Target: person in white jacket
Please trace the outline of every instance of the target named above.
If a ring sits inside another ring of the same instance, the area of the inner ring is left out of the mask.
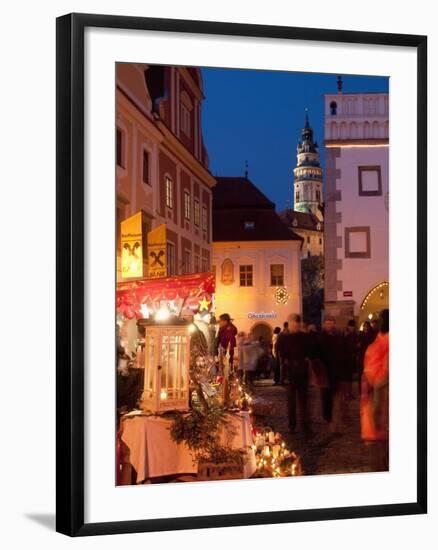
[[[248,337],[243,339],[242,340],[240,348],[240,355],[239,359],[241,359],[241,368],[243,372],[243,377],[245,382],[252,384],[254,380],[254,376],[259,358],[263,354],[263,350],[258,340],[255,339],[251,332]]]

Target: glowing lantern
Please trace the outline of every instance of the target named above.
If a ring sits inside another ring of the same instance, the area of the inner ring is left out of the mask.
[[[145,319],[139,319],[138,324],[141,333],[144,329],[144,357],[145,362],[144,387],[142,405],[143,410],[155,413],[170,410],[187,410],[189,406],[189,373],[190,351],[190,336],[187,321],[176,318],[172,318],[161,321]]]

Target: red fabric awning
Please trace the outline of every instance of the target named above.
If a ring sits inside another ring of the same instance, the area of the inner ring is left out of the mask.
[[[211,303],[215,288],[215,282],[214,275],[209,272],[196,274],[184,275],[158,279],[148,279],[136,281],[118,283],[117,288],[117,312],[129,319],[138,318],[142,318],[141,307],[144,303],[149,306],[159,301],[185,300],[185,306],[191,307],[197,306],[204,297]]]

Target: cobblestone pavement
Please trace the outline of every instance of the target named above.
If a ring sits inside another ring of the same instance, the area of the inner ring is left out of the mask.
[[[300,421],[299,416],[296,434],[288,434],[287,405],[287,388],[283,386],[274,386],[272,380],[261,380],[255,382],[254,395],[273,402],[274,406],[269,416],[257,419],[257,425],[271,426],[274,431],[279,431],[287,442],[290,449],[298,453],[301,457],[303,467],[305,475],[384,471],[388,470],[388,444],[382,442],[364,443],[360,437],[359,402],[357,395],[357,382],[354,383],[354,398],[347,403],[347,413],[341,434],[331,434],[328,425],[322,417],[319,391],[315,388],[309,388],[309,407],[312,435],[305,435],[300,428]]]

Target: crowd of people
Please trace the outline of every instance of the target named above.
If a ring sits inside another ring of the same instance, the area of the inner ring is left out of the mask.
[[[310,436],[312,432],[308,406],[310,385],[319,389],[322,416],[329,425],[332,433],[342,433],[348,417],[348,403],[357,394],[360,400],[361,437],[366,441],[384,440],[388,438],[389,322],[389,312],[386,308],[381,312],[378,320],[366,321],[359,331],[354,320],[350,320],[344,330],[338,330],[334,318],[326,317],[320,331],[313,325],[305,325],[299,315],[293,315],[290,321],[274,329],[271,343],[239,331],[228,314],[222,314],[219,318],[219,328],[216,340],[216,352],[226,349],[231,368],[235,368],[239,376],[250,385],[261,371],[267,377],[272,371],[275,385],[287,386],[289,428],[292,434],[297,428],[297,418],[301,417],[301,429]]]

